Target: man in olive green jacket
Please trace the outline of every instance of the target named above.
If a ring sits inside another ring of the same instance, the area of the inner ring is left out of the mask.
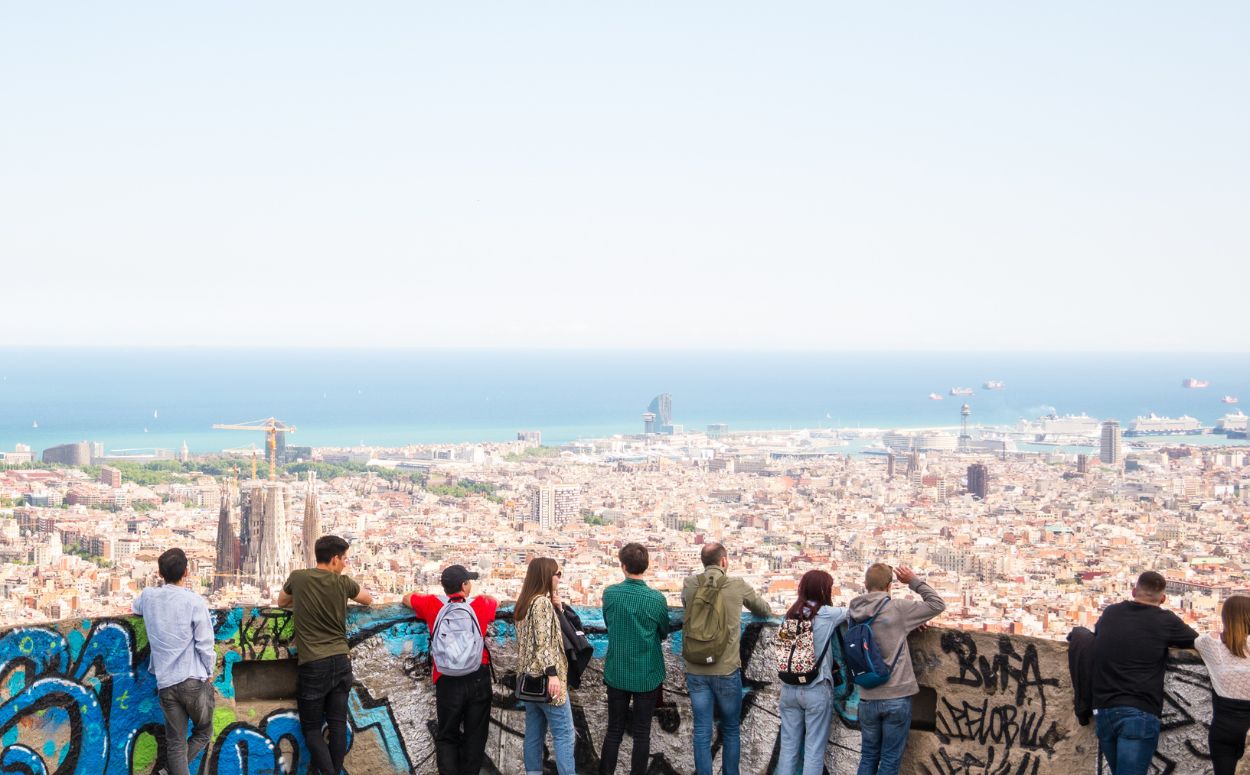
[[[740,743],[740,720],[742,697],[740,646],[740,620],[737,614],[744,607],[757,616],[771,616],[770,605],[740,577],[728,577],[721,592],[725,610],[729,616],[729,637],[722,655],[713,664],[703,665],[685,662],[687,688],[694,715],[694,750],[697,775],[712,775],[712,735],[715,715],[720,714],[722,729],[722,770],[725,775],[739,775]],[[727,552],[722,544],[713,542],[703,545],[701,556],[705,574],[725,576],[728,567]],[[699,574],[685,578],[682,595],[683,605],[688,608],[698,586]]]

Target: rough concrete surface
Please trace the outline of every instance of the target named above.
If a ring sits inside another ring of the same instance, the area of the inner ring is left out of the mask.
[[[164,764],[163,720],[148,667],[147,636],[140,619],[69,620],[0,631],[0,772],[20,775],[154,773]],[[913,636],[910,649],[922,687],[903,771],[923,775],[1027,775],[1095,773],[1097,745],[1091,729],[1075,723],[1064,643],[933,628]],[[430,685],[426,628],[400,605],[351,610],[348,628],[356,682],[349,703],[351,746],[345,769],[352,774],[434,772],[432,731],[434,704]],[[309,763],[292,701],[273,694],[288,678],[268,680],[262,667],[240,672],[236,693],[235,665],[291,658],[292,618],[287,610],[238,607],[214,612],[219,660],[215,684],[219,696],[212,745],[191,767],[199,775],[306,773]],[[1204,668],[1194,652],[1178,652],[1169,667],[1164,732],[1151,772],[1193,775],[1210,772],[1206,737],[1211,695]],[[778,681],[767,647],[775,631],[774,623],[743,618],[744,699],[742,773],[772,773],[778,756]],[[497,669],[487,769],[492,773],[521,773],[524,714],[511,695],[515,649],[509,610],[504,609],[490,631]],[[693,773],[692,722],[676,635],[666,646],[668,677],[652,735],[652,773]],[[578,772],[595,772],[607,717],[600,661],[594,660],[574,698]],[[857,692],[840,682],[825,764],[830,775],[854,774],[858,762]],[[598,610],[580,609],[599,658],[607,646]],[[626,735],[618,766],[626,769],[631,741]]]

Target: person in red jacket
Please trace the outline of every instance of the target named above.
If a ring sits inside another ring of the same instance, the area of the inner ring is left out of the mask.
[[[431,655],[432,675],[436,696],[437,731],[435,737],[436,761],[439,775],[477,775],[481,767],[487,741],[492,692],[488,650],[483,647],[481,667],[477,672],[462,676],[442,675]],[[476,615],[483,637],[496,614],[498,602],[489,596],[479,596],[469,601],[473,583],[480,575],[459,565],[451,565],[442,572],[441,581],[445,596],[413,594],[408,597],[408,604],[432,632],[439,613],[448,602],[467,602]]]

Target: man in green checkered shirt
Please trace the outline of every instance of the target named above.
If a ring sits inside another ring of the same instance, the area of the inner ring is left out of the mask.
[[[662,594],[648,586],[642,578],[649,565],[648,549],[637,543],[628,543],[618,554],[625,580],[604,590],[602,604],[604,620],[608,631],[609,645],[603,672],[608,702],[608,723],[600,761],[600,775],[612,775],[615,771],[629,705],[633,701],[631,775],[644,775],[648,769],[651,725],[665,676],[665,664],[661,645],[668,632],[669,613],[666,601]]]

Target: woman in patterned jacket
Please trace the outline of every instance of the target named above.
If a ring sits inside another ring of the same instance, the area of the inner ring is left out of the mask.
[[[551,732],[558,775],[575,775],[574,745],[575,737],[571,707],[567,693],[567,665],[557,611],[562,610],[558,589],[561,572],[556,560],[544,557],[531,560],[514,611],[518,644],[518,673],[545,674],[550,701],[546,703],[525,702],[526,722],[524,748],[524,761],[527,775],[541,775],[543,771],[544,743],[548,727]]]

